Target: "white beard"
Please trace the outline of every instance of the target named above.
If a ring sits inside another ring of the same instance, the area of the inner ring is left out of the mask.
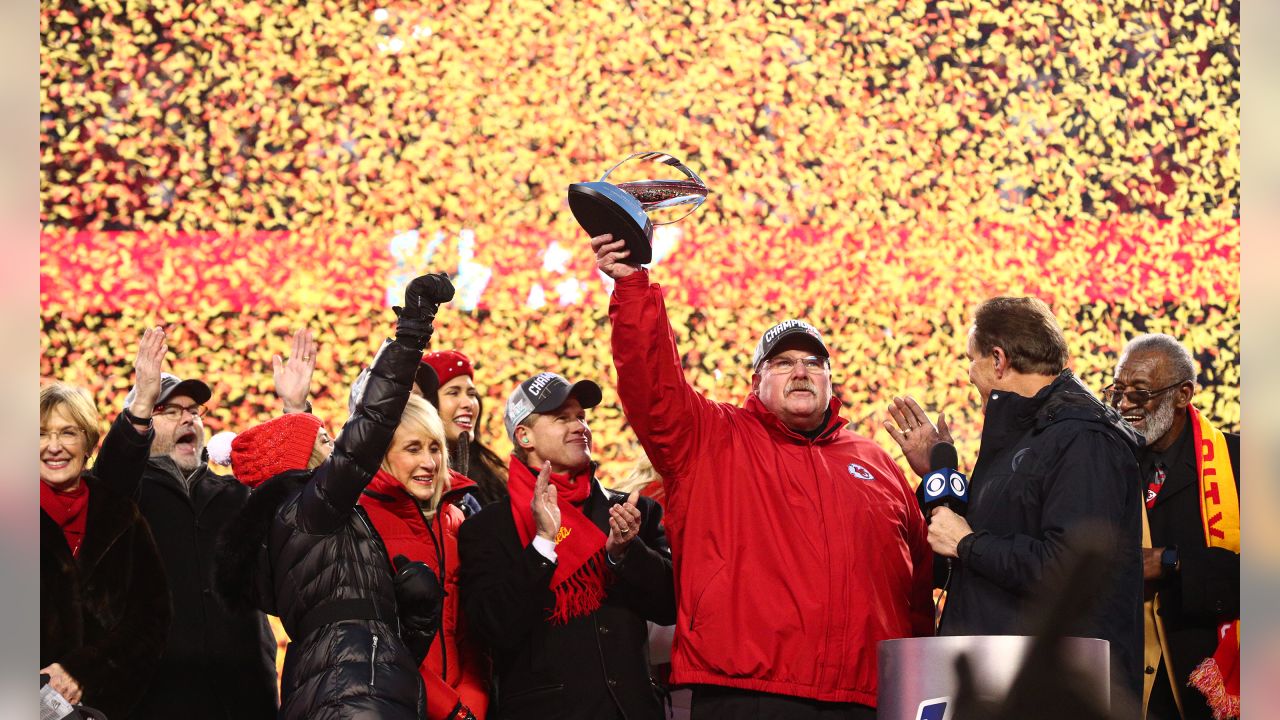
[[[1173,394],[1169,394],[1164,397],[1154,412],[1148,414],[1144,423],[1143,433],[1146,441],[1146,446],[1150,446],[1162,438],[1170,429],[1173,423],[1176,411]]]

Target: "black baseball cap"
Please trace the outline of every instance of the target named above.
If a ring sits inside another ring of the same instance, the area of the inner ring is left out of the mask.
[[[514,431],[518,424],[532,414],[550,412],[560,407],[571,397],[575,397],[584,408],[596,407],[602,401],[602,391],[595,382],[588,380],[580,380],[571,384],[565,377],[549,372],[543,372],[522,382],[515,390],[507,401],[504,422],[509,437],[514,441]]]
[[[763,334],[753,354],[752,363],[752,368],[758,370],[763,362],[773,355],[783,340],[788,338],[803,337],[816,353],[823,357],[829,357],[830,354],[820,332],[812,325],[804,321],[796,319],[789,319],[776,324]]]
[[[208,385],[198,379],[182,379],[170,373],[162,373],[160,382],[161,386],[160,393],[156,401],[156,405],[162,404],[174,396],[183,395],[190,397],[198,403],[202,405],[210,400],[212,393]],[[129,393],[125,400],[125,408],[130,407],[136,397],[137,391],[136,385]]]

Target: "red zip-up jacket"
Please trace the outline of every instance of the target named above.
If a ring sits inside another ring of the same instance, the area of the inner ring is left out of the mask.
[[[417,505],[400,484],[380,474],[374,478],[359,501],[385,544],[390,558],[402,553],[411,560],[421,561],[438,572],[442,554],[445,572],[444,587],[446,594],[442,615],[442,628],[433,641],[427,656],[418,668],[426,686],[428,720],[446,720],[460,700],[481,720],[485,717],[488,705],[487,686],[488,668],[480,650],[466,630],[459,608],[457,530],[463,520],[462,511],[443,500],[432,528],[428,528]],[[452,487],[462,487],[472,483],[471,479],[450,470]],[[436,538],[442,541],[442,548],[437,549]]]
[[[678,605],[671,682],[703,683],[838,702],[877,705],[877,644],[882,640],[933,634],[932,563],[925,521],[902,471],[882,448],[845,428],[838,400],[832,399],[829,423],[813,441],[790,430],[752,394],[743,407],[714,402],[697,393],[685,379],[660,288],[642,271],[617,281],[610,307],[612,346],[621,401],[628,420],[663,481],[668,497],[665,522],[672,549]]]

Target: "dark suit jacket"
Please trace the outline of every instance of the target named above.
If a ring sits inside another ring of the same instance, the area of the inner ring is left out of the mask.
[[[643,496],[638,503],[643,519],[641,533],[629,546],[622,562],[611,567],[616,575],[600,608],[590,615],[577,617],[562,625],[548,621],[555,597],[549,585],[555,567],[531,546],[521,545],[509,502],[494,503],[462,524],[459,532],[460,590],[467,621],[492,653],[497,685],[488,716],[490,720],[525,718],[532,720],[601,720],[620,717],[629,720],[659,720],[664,716],[654,681],[649,674],[646,620],[668,625],[675,622],[675,599],[670,554],[661,520],[662,506]],[[604,489],[595,481],[583,512],[607,534],[609,505],[625,501],[625,495]]]
[[[1213,653],[1217,646],[1217,627],[1220,622],[1239,617],[1240,556],[1226,549],[1206,547],[1201,517],[1193,432],[1189,422],[1173,450],[1177,451],[1167,466],[1167,477],[1148,516],[1153,547],[1177,546],[1181,567],[1177,574],[1158,581],[1163,626],[1167,635],[1175,680],[1182,685],[1198,664]],[[1185,687],[1181,691],[1187,718],[1211,718],[1211,712],[1200,693]],[[1227,434],[1226,441],[1238,493],[1240,480],[1240,435]]]

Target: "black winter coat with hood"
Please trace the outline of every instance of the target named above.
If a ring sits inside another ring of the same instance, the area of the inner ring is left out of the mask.
[[[1114,562],[1104,576],[1093,607],[1072,627],[1062,629],[1069,635],[1110,640],[1113,688],[1125,688],[1131,700],[1142,691],[1143,595],[1141,544],[1142,493],[1136,456],[1143,440],[1113,409],[1103,404],[1068,370],[1031,398],[1004,391],[993,392],[987,403],[979,456],[973,469],[967,519],[974,533],[961,540],[939,629],[941,635],[1000,634],[1030,634],[1050,599],[1046,594],[1069,568],[1074,547],[1084,534],[1110,532]]]
[[[422,352],[393,341],[378,352],[361,404],[340,433],[331,457],[313,472],[292,472],[275,477],[256,489],[243,511],[225,531],[218,559],[218,589],[231,605],[250,604],[280,618],[291,641],[286,653],[281,683],[281,718],[314,720],[341,719],[415,719],[425,716],[425,701],[416,659],[400,638],[392,566],[383,542],[356,501],[378,470],[400,420]]]
[[[173,611],[164,653],[151,682],[132,716],[146,720],[161,720],[180,716],[186,720],[274,720],[277,712],[275,659],[276,644],[266,617],[255,609],[229,610],[213,592],[213,566],[217,535],[243,507],[250,490],[233,477],[216,475],[203,462],[187,477],[169,456],[150,456],[142,477],[99,477],[118,492],[134,500],[150,527],[165,570]],[[115,453],[104,445],[94,468],[116,464]]]

